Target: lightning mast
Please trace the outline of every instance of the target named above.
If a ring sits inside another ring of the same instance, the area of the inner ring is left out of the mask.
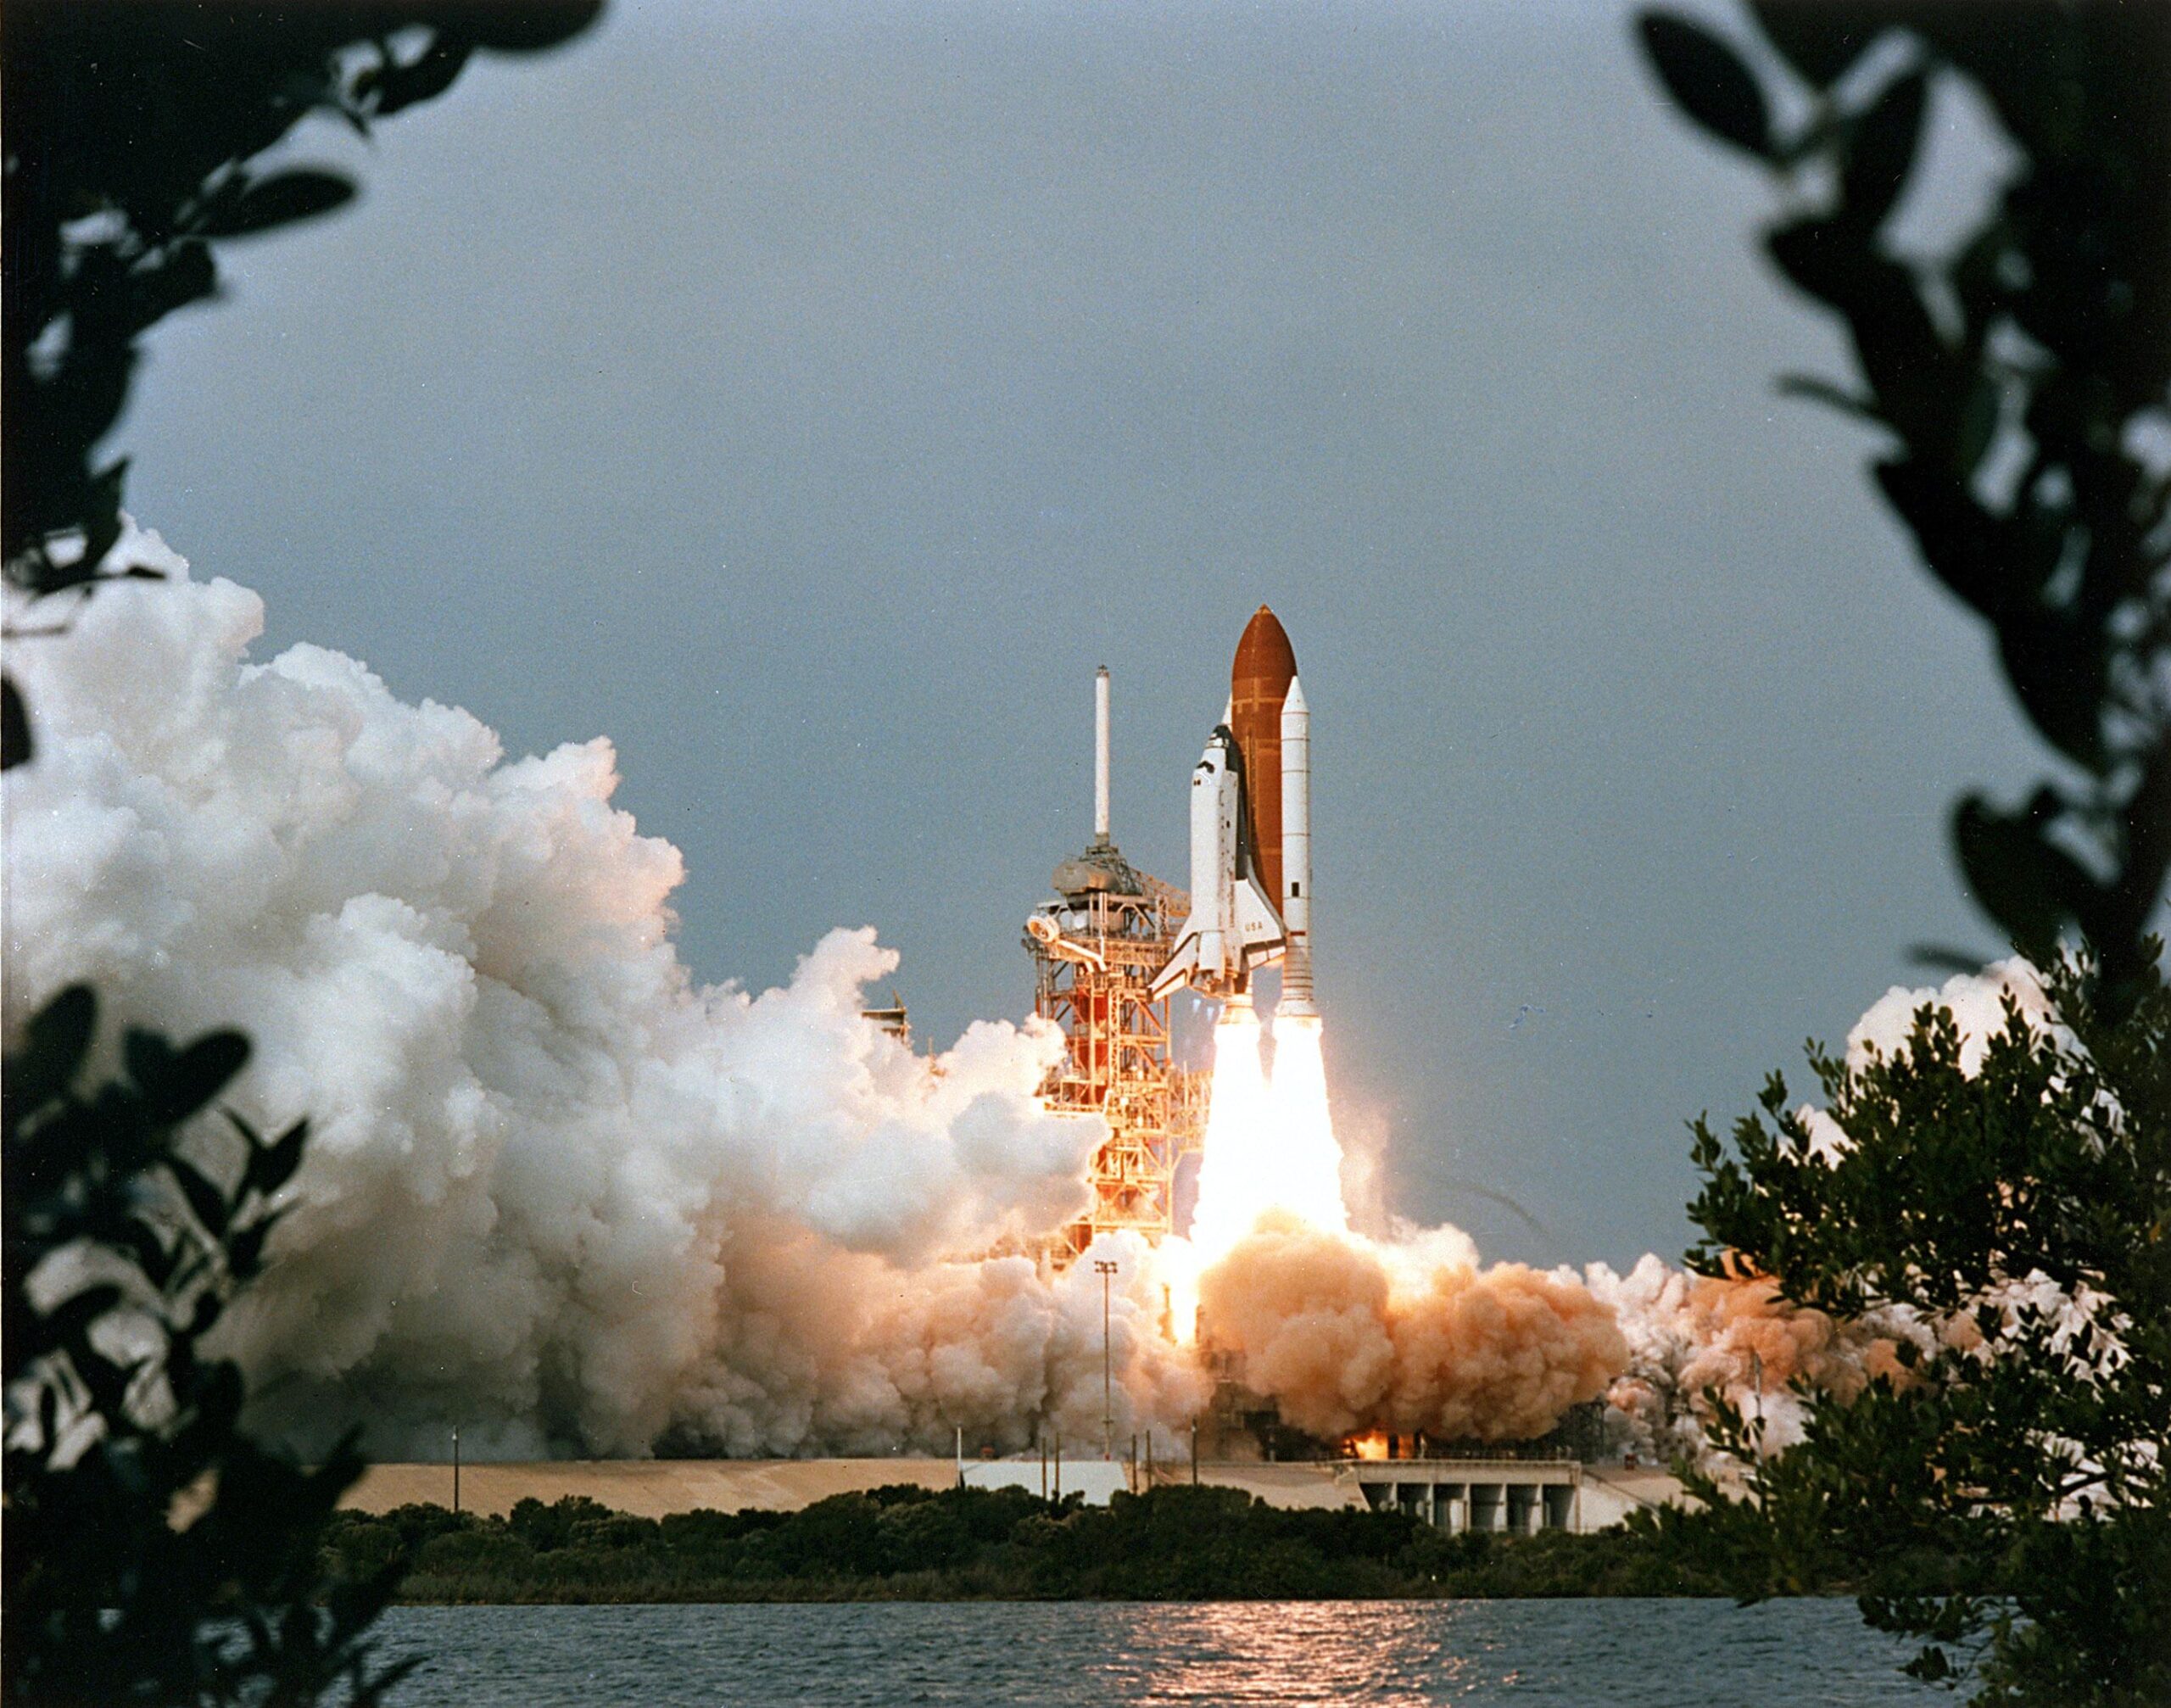
[[[1155,1242],[1173,1231],[1174,1177],[1182,1154],[1197,1148],[1203,1136],[1207,1075],[1176,1066],[1170,1027],[1170,996],[1152,993],[1151,983],[1169,959],[1177,926],[1190,910],[1187,896],[1130,866],[1110,838],[1110,675],[1103,666],[1095,682],[1095,801],[1093,840],[1083,853],[1058,865],[1052,877],[1057,894],[1029,916],[1024,941],[1035,965],[1035,1013],[1063,1030],[1067,1047],[1041,1091],[1052,1110],[1101,1114],[1111,1134],[1091,1160],[1091,1203],[1085,1215],[1062,1231],[1051,1254],[1058,1267],[1066,1266],[1101,1233],[1128,1229]]]

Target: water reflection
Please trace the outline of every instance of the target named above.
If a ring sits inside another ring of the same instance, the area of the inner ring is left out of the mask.
[[[1128,1703],[1291,1704],[1363,1701],[1386,1708],[1417,1708],[1467,1695],[1499,1644],[1469,1629],[1465,1605],[1294,1602],[1281,1604],[1216,1604],[1130,1610],[1128,1653],[1099,1660],[1088,1675],[1106,1681],[1105,1699]]]
[[[1608,1600],[1448,1603],[939,1604],[398,1609],[384,1621],[384,1652],[428,1657],[392,1698],[392,1708],[723,1708],[728,1703],[795,1708],[928,1704],[958,1708],[1133,1708],[1133,1705],[1274,1705],[1274,1708],[1674,1708],[1687,1701],[1755,1702],[1761,1708],[1895,1708],[1919,1704],[1919,1689],[1898,1672],[1904,1649],[1865,1633],[1850,1601],[1792,1601],[1742,1610],[1725,1602]]]

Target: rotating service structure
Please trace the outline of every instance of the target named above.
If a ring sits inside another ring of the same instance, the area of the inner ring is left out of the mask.
[[[1108,1123],[1110,1136],[1094,1154],[1088,1175],[1092,1197],[1086,1214],[1063,1230],[1049,1254],[1058,1267],[1068,1265],[1101,1233],[1131,1230],[1156,1242],[1173,1231],[1175,1176],[1182,1155],[1198,1147],[1203,1134],[1207,1075],[1178,1066],[1172,1041],[1169,993],[1152,988],[1176,939],[1175,924],[1191,905],[1183,894],[1130,866],[1110,837],[1110,683],[1104,667],[1095,684],[1095,818],[1093,839],[1083,853],[1058,865],[1052,877],[1056,894],[1028,916],[1024,942],[1035,966],[1035,1013],[1058,1026],[1065,1050],[1041,1090],[1053,1111],[1100,1114]]]

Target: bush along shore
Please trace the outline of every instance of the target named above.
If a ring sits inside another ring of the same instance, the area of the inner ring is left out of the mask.
[[[1660,1525],[1631,1525],[1588,1536],[1448,1534],[1398,1511],[1278,1510],[1225,1488],[1164,1487],[1098,1508],[1044,1500],[1024,1490],[891,1487],[831,1497],[795,1512],[696,1510],[657,1520],[618,1514],[589,1499],[522,1500],[506,1518],[410,1504],[382,1515],[340,1512],[326,1536],[326,1563],[337,1575],[360,1580],[398,1560],[407,1562],[399,1599],[410,1603],[463,1604],[1022,1599],[1193,1599],[1721,1595],[1733,1593],[1726,1562]]]

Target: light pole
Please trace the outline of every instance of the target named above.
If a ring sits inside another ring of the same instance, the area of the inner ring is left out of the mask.
[[[1095,1259],[1095,1268],[1103,1282],[1104,1460],[1113,1459],[1113,1428],[1111,1342],[1110,1337],[1112,1278],[1119,1268],[1116,1261],[1105,1259]]]
[[[459,1428],[455,1426],[451,1432],[453,1513],[457,1516],[461,1510],[460,1494],[460,1460]]]
[[[1763,1375],[1761,1354],[1751,1351],[1750,1364],[1755,1396],[1755,1441],[1757,1455],[1760,1460],[1764,1457],[1763,1443],[1764,1425],[1762,1398]]]

